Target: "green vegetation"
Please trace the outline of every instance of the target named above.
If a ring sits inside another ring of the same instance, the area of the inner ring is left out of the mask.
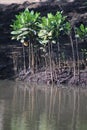
[[[56,14],[48,13],[47,16],[41,17],[39,12],[30,11],[27,9],[25,9],[25,11],[18,14],[13,22],[11,26],[12,30],[11,35],[12,33],[12,39],[15,39],[21,42],[23,46],[24,62],[24,72],[26,72],[25,55],[25,53],[24,46],[28,46],[29,50],[29,59],[28,57],[29,64],[29,68],[31,68],[35,73],[35,69],[37,69],[39,68],[38,63],[38,59],[40,62],[42,58],[43,59],[42,62],[44,68],[45,66],[45,71],[48,67],[51,73],[51,77],[53,80],[53,71],[56,67],[59,69],[61,68],[61,64],[64,62],[66,56],[68,60],[69,60],[67,56],[64,52],[61,51],[61,46],[63,46],[60,42],[60,37],[68,37],[69,40],[70,38],[70,42],[72,53],[71,60],[72,58],[72,64],[71,68],[73,71],[74,79],[77,72],[79,76],[80,74],[80,66],[79,59],[80,61],[79,54],[79,43],[78,45],[79,40],[82,40],[87,38],[87,27],[84,25],[82,24],[78,27],[70,25],[72,24],[67,20],[67,16],[64,16],[63,12],[57,11]],[[57,48],[56,57],[53,57],[54,49],[55,48]],[[77,41],[74,43],[72,36],[73,32],[73,31],[74,29],[75,41]],[[76,47],[77,56],[75,58],[75,45]],[[63,61],[61,60],[62,58],[60,57],[63,57],[64,60]],[[77,65],[77,69],[76,71],[76,67]],[[56,61],[54,60],[57,59]],[[76,45],[74,44],[76,43]]]
[[[34,11],[32,11],[30,12],[27,8],[26,10],[18,15],[16,15],[16,20],[13,21],[13,25],[11,25],[13,31],[10,33],[13,35],[12,39],[14,39],[19,40],[22,44],[26,46],[29,46],[29,68],[32,66],[34,69],[34,49],[38,34],[39,28],[38,23],[39,25],[40,19],[40,13],[34,13]],[[26,72],[25,58],[24,59],[24,69]],[[23,45],[23,49],[24,57],[25,57],[24,48],[24,47]]]

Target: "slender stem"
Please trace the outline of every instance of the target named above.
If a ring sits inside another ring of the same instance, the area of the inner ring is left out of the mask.
[[[31,66],[31,49],[30,40],[29,43],[29,69]]]
[[[52,83],[53,85],[53,73],[52,64],[51,51],[52,46],[51,48],[50,46],[50,42],[49,45],[49,54],[50,66],[51,77]],[[52,44],[52,43],[51,42],[51,44]]]
[[[58,53],[58,63],[60,69],[60,49],[59,42],[57,41]]]
[[[78,47],[79,49],[77,39],[76,37],[76,46],[77,58],[77,62],[78,70],[79,82],[80,80],[80,73],[79,60],[79,51]]]
[[[35,69],[37,73],[38,68],[37,59],[38,57],[36,52],[35,61]]]
[[[22,43],[23,52],[23,56],[24,68],[24,73],[26,73],[26,68],[25,57],[25,52],[24,45]]]
[[[33,44],[31,42],[31,46],[32,56],[32,68],[34,74],[34,51]]]
[[[71,34],[70,35],[70,39],[72,50],[73,62],[74,75],[74,81],[75,79],[75,72],[76,74],[75,65],[75,54],[74,49],[73,42]]]
[[[79,78],[78,80],[80,81],[80,73],[79,60],[79,45],[76,37],[75,39],[76,43],[76,47],[77,59],[77,71]],[[75,27],[74,29],[75,34],[76,36]]]
[[[46,55],[44,56],[45,60],[45,73],[47,79],[47,62]]]

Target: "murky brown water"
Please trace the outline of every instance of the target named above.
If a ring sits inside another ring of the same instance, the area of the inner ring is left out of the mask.
[[[49,88],[45,87],[41,88],[43,86],[39,87],[33,87],[35,86],[30,87],[27,85],[22,84],[24,83],[17,83],[9,81],[5,80],[7,81],[0,81],[0,130],[87,130],[87,89],[69,88],[56,88],[58,87],[53,88]]]

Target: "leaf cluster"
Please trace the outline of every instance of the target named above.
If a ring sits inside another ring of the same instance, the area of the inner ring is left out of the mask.
[[[40,13],[32,11],[29,11],[28,7],[27,9],[26,9],[22,12],[15,16],[15,20],[13,20],[13,22],[11,26],[12,32],[11,31],[12,37],[12,39],[15,39],[20,41],[23,42],[27,39],[34,42],[34,41],[38,40],[41,45],[45,47],[49,42],[53,43],[57,43],[61,34],[65,34],[69,35],[70,34],[72,29],[71,30],[71,25],[69,21],[67,21],[67,17],[63,15],[63,12],[57,11],[55,15],[51,13],[48,13],[47,16],[42,17],[41,18]],[[87,36],[87,27],[85,25],[81,24],[80,26],[75,28],[76,32],[76,37],[80,38],[81,39],[86,38]]]
[[[57,12],[54,16],[52,13],[48,13],[47,16],[48,17],[42,17],[40,25],[40,29],[41,27],[39,34],[38,35],[41,41],[41,43],[46,45],[50,40],[52,43],[56,43],[58,40],[61,33],[68,33],[71,29],[70,24],[67,20],[66,22],[66,16],[63,16],[63,12],[57,11]]]
[[[40,17],[40,13],[37,13],[36,11],[36,13],[33,11],[30,12],[28,9],[25,9],[25,11],[20,13],[17,15],[16,16],[16,17],[11,26],[12,30],[11,34],[13,35],[12,38],[12,39],[21,40],[19,41],[24,42],[24,38],[25,40],[28,36],[29,40],[30,38],[37,35],[38,28],[39,28],[38,24],[39,24],[40,19],[39,15]]]
[[[83,39],[87,38],[87,26],[86,26],[83,24],[82,24],[77,28],[76,26],[76,37],[82,39]]]

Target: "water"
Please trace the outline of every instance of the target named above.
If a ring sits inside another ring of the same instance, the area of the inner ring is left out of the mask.
[[[0,81],[0,130],[87,130],[87,89],[71,88],[59,88],[55,87],[53,88],[42,86],[37,86],[39,87],[33,86],[31,87],[20,82],[18,83],[13,82],[6,80],[4,81]]]

